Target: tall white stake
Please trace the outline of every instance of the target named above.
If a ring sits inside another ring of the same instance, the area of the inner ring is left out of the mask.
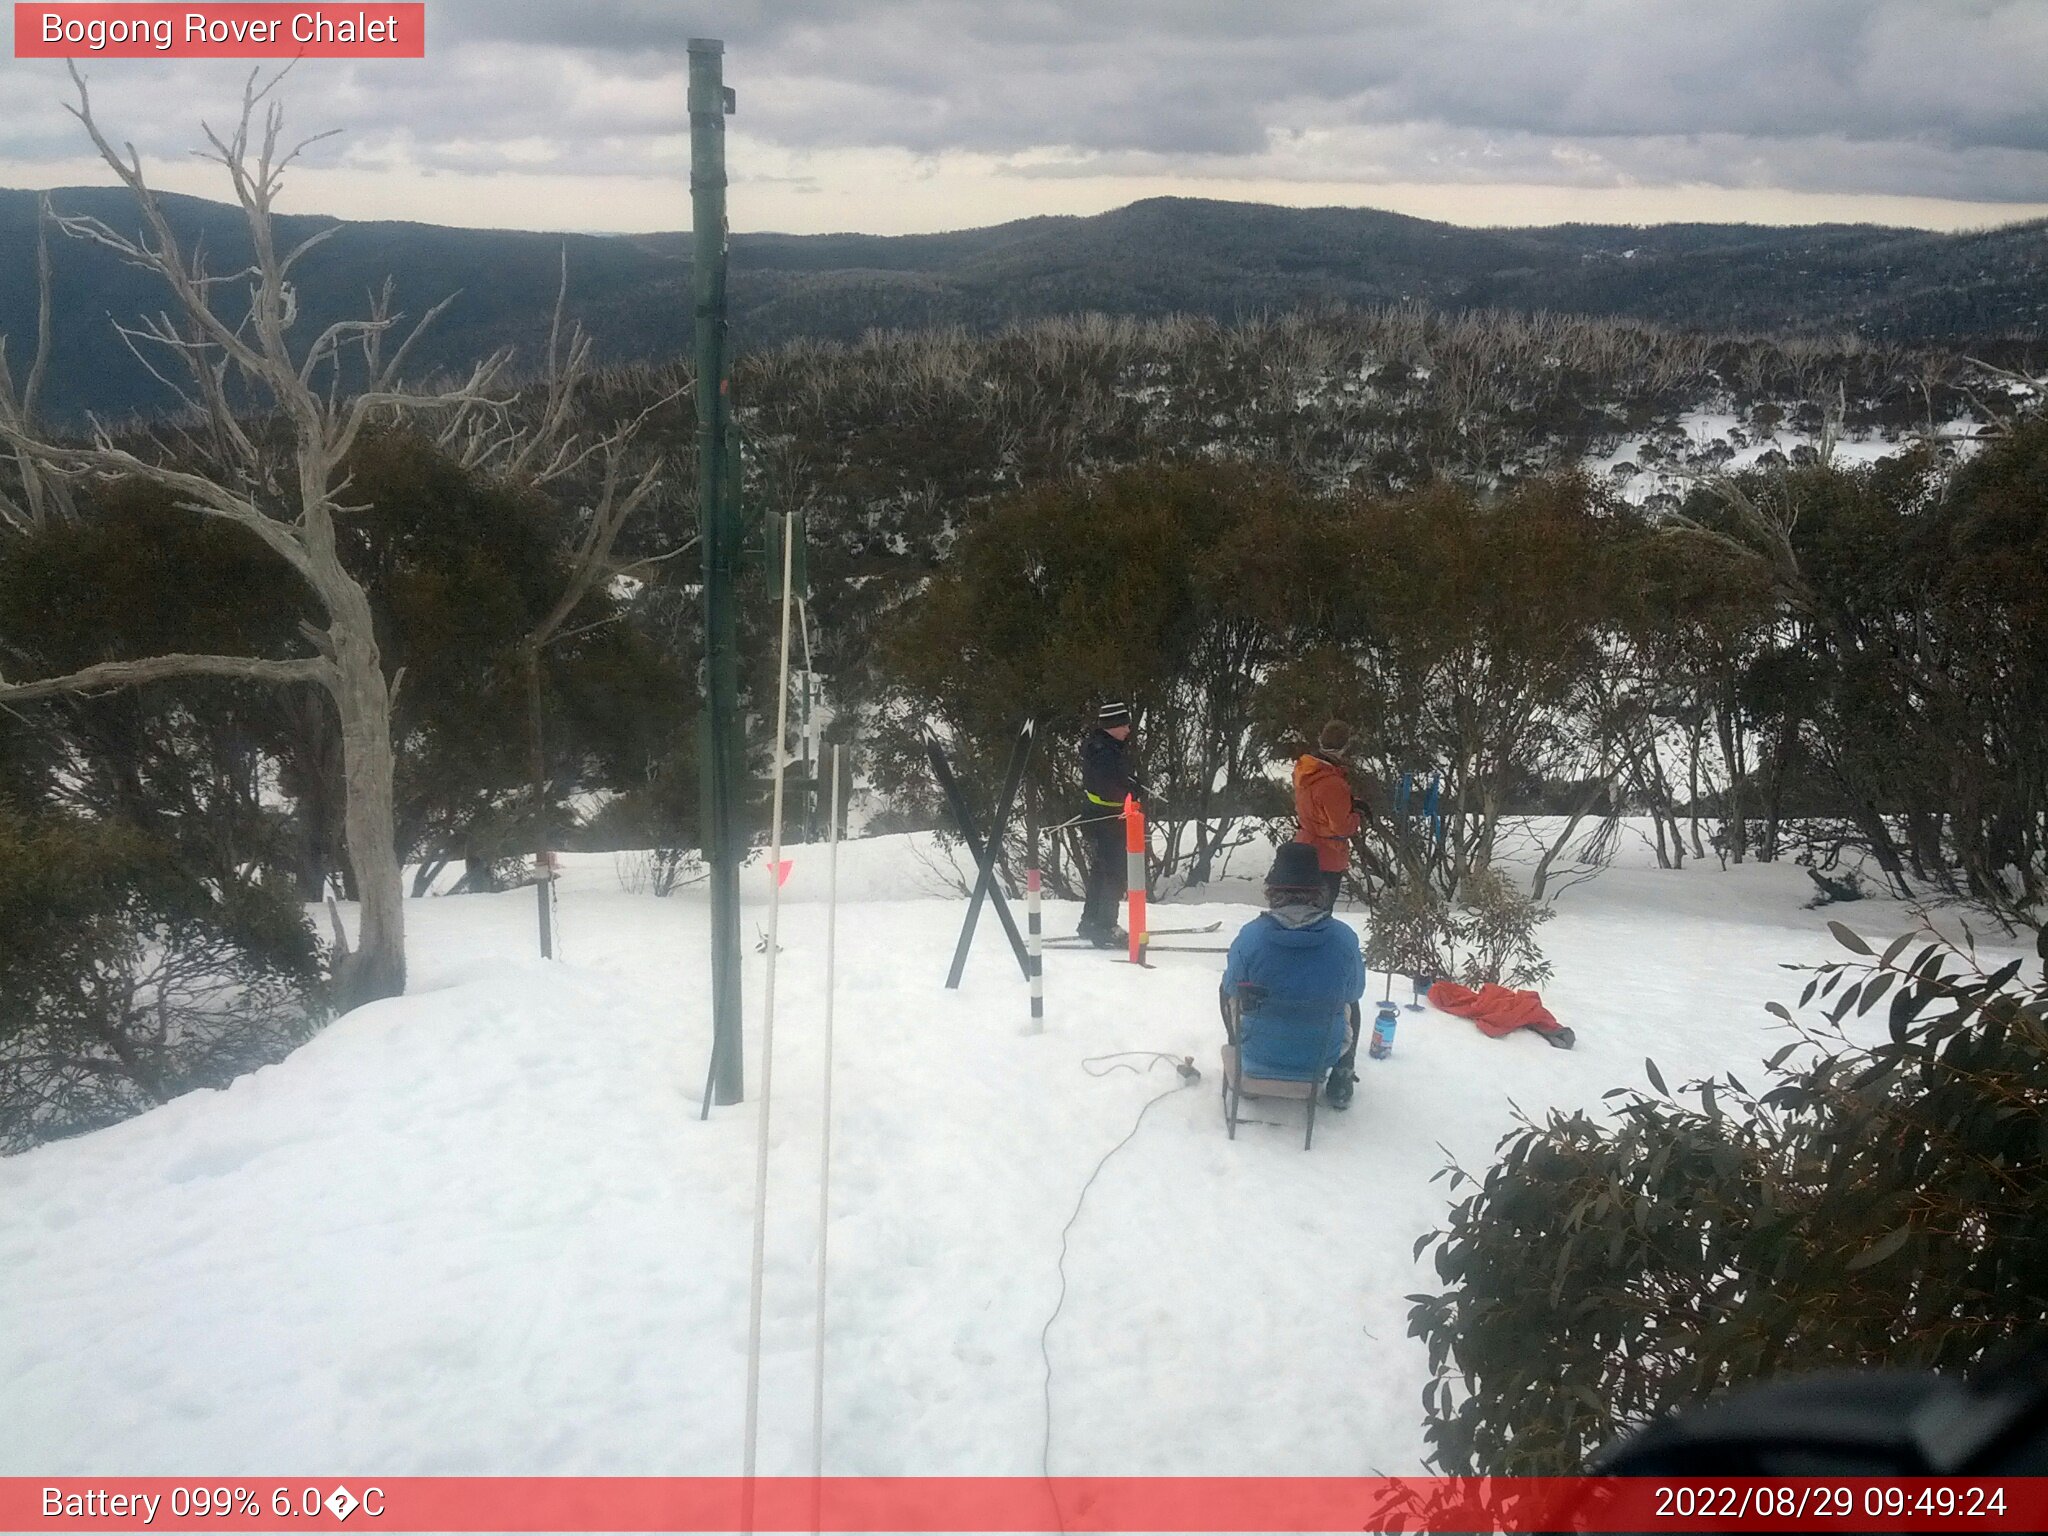
[[[790,639],[793,513],[786,514],[783,542],[783,587],[773,783],[770,874],[771,884],[764,1004],[762,1080],[757,1139],[755,1204],[750,1295],[742,1509],[742,1530],[752,1533],[757,1449],[766,1208],[777,966]]]
[[[834,1008],[836,961],[836,880],[840,833],[839,810],[843,744],[834,744],[832,755],[828,869],[828,922],[826,947],[822,1094],[813,1404],[813,1480],[822,1478],[824,1442],[824,1397],[834,1051]],[[813,1530],[821,1529],[822,1485],[814,1481]]]

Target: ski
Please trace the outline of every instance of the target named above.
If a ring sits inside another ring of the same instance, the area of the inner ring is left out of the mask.
[[[1148,930],[1149,937],[1208,934],[1220,931],[1222,924],[1220,920],[1206,925]],[[1063,935],[1044,938],[1041,942],[1044,947],[1092,947],[1091,942],[1078,935]],[[1120,945],[1115,947],[1118,953],[1124,952],[1124,947]]]
[[[1161,945],[1147,944],[1142,952],[1147,955],[1181,953],[1204,954],[1229,954],[1229,946]],[[1128,949],[1124,946],[1108,947],[1063,945],[1063,952],[1088,952],[1099,948],[1099,952],[1121,959],[1128,959]]]

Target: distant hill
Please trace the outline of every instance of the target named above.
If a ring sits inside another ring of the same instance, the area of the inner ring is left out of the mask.
[[[730,292],[737,345],[756,348],[803,336],[851,340],[870,328],[989,327],[1085,309],[1144,316],[1183,311],[1224,319],[1327,302],[1561,310],[1716,331],[1853,332],[1872,340],[1958,342],[2048,335],[2048,221],[1955,236],[1875,226],[1666,225],[1473,230],[1374,210],[1287,208],[1163,197],[1093,217],[1046,217],[939,235],[735,235]],[[393,276],[402,308],[414,314],[456,289],[460,297],[417,355],[422,369],[456,368],[507,342],[530,364],[540,353],[565,250],[575,310],[611,362],[673,357],[688,345],[690,264],[688,236],[564,236],[384,222],[349,225],[301,266],[299,325],[310,335],[333,319],[364,312],[366,292]],[[45,408],[55,420],[161,410],[169,398],[120,344],[110,322],[160,307],[163,296],[146,277],[96,247],[60,239],[55,250],[57,334]],[[33,339],[35,192],[0,190],[0,327],[18,367]],[[213,272],[231,271],[249,258],[238,210],[204,200],[167,196],[166,207],[184,237],[203,239]],[[124,230],[136,225],[131,199],[112,189],[64,189],[51,194],[60,212],[93,214]],[[288,242],[334,221],[305,215],[279,221]]]

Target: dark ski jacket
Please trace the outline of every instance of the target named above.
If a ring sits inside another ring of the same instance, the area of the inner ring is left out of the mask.
[[[1241,1059],[1246,1075],[1302,1079],[1333,1066],[1348,1043],[1347,1004],[1357,1002],[1364,994],[1366,976],[1357,931],[1320,908],[1305,903],[1265,912],[1244,926],[1230,946],[1222,986],[1227,999],[1248,982],[1255,990],[1244,1011]]]
[[[1122,808],[1126,795],[1133,795],[1142,803],[1145,798],[1143,788],[1133,776],[1129,741],[1120,741],[1099,727],[1090,730],[1080,741],[1079,752],[1082,768],[1082,788],[1094,809]]]

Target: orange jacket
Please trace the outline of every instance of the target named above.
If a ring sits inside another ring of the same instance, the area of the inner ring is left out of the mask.
[[[1313,754],[1305,754],[1298,759],[1294,771],[1295,804],[1299,828],[1295,841],[1313,844],[1317,848],[1319,868],[1327,873],[1348,870],[1351,858],[1350,838],[1359,831],[1360,823],[1348,778],[1341,764]]]

